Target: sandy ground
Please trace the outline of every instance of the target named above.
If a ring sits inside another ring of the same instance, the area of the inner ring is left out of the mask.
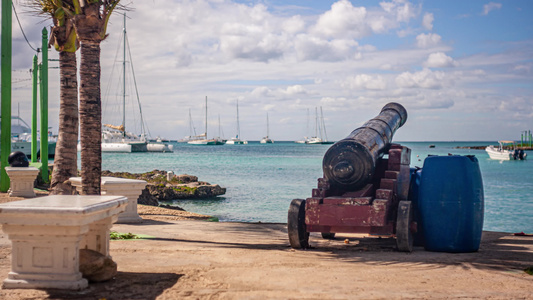
[[[312,249],[302,251],[289,248],[286,224],[263,224],[206,222],[202,216],[159,208],[140,206],[139,211],[145,222],[135,225],[115,224],[113,230],[123,233],[146,235],[146,239],[111,241],[111,255],[118,264],[119,272],[113,280],[103,283],[92,283],[83,291],[0,289],[0,299],[405,299],[435,299],[454,298],[477,299],[533,299],[533,277],[522,270],[533,265],[533,237],[517,236],[508,233],[484,232],[480,252],[459,254],[428,252],[419,247],[411,254],[396,252],[394,238],[380,238],[361,235],[340,235],[334,240],[324,240],[317,234],[311,234]],[[3,232],[0,237],[0,280],[6,278],[11,265],[10,242]],[[347,237],[350,244],[343,243]]]

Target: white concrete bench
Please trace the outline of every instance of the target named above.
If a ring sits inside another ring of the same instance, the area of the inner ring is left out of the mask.
[[[117,223],[138,223],[142,222],[142,218],[138,215],[137,204],[137,200],[142,191],[147,186],[147,182],[143,180],[138,180],[103,176],[105,177],[101,177],[101,195],[120,195],[128,198],[128,204],[126,209],[123,213],[119,214]],[[81,177],[71,177],[69,180],[73,186],[77,189],[78,193],[81,193]]]
[[[87,287],[88,283],[79,271],[79,250],[84,248],[94,250],[109,257],[109,239],[110,229],[118,214],[126,209],[127,198],[120,196],[64,196],[56,195],[0,204],[0,224],[12,243],[12,262],[11,271],[3,283],[3,288],[50,288],[79,290]]]
[[[8,192],[10,197],[25,197],[29,198],[37,196],[34,191],[34,182],[36,178],[39,173],[39,169],[34,167],[5,167],[5,170],[10,179],[10,188]]]

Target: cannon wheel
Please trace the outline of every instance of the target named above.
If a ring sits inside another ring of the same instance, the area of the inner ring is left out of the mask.
[[[306,201],[301,199],[295,199],[291,202],[288,214],[288,234],[291,247],[297,249],[305,249],[309,248],[309,234],[306,230],[305,217],[305,205]]]
[[[321,234],[323,239],[334,239],[335,237],[335,233],[323,232]]]
[[[399,251],[406,252],[412,252],[413,248],[414,237],[413,233],[411,229],[411,224],[413,221],[413,209],[411,201],[400,201],[398,207],[397,219],[396,228],[396,237],[397,247]]]

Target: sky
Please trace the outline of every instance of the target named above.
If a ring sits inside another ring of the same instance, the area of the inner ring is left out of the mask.
[[[292,141],[315,135],[315,111],[322,112],[329,140],[339,140],[378,114],[385,104],[397,101],[408,111],[408,121],[395,134],[394,141],[493,141],[501,139],[519,140],[522,132],[533,128],[533,0],[484,1],[475,0],[425,1],[394,0],[390,1],[260,0],[256,1],[204,0],[121,0],[127,7],[127,37],[131,59],[127,59],[128,75],[133,65],[139,99],[132,88],[127,88],[128,103],[141,103],[143,117],[151,136],[180,139],[192,132],[190,120],[197,135],[204,131],[206,96],[208,100],[208,136],[234,137],[237,132],[237,101],[241,138],[257,141],[267,134],[267,113],[269,121],[269,135],[275,141]],[[120,123],[122,118],[121,106],[116,100],[121,82],[123,16],[116,12],[111,18],[107,38],[101,44],[103,123]],[[13,20],[13,112],[30,122],[31,83],[29,71],[35,52],[27,45],[14,15]],[[51,20],[33,16],[23,4],[25,0],[14,0],[20,22],[32,46],[40,48],[42,28],[51,26]],[[59,69],[50,69],[49,100],[50,112],[49,121],[53,131],[57,131],[59,99]],[[138,106],[128,105],[126,129],[139,132]],[[49,49],[49,59],[58,59],[57,51]],[[127,84],[132,86],[133,76],[126,75]],[[51,61],[50,66],[57,67],[57,62]]]

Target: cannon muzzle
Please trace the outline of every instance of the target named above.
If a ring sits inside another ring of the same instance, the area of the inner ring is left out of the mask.
[[[388,103],[382,109],[379,115],[368,121],[362,126],[356,129],[345,138],[337,142],[328,149],[323,159],[323,168],[324,176],[333,188],[344,191],[354,191],[361,188],[371,181],[375,171],[377,161],[388,150],[395,132],[400,127],[407,121],[407,111],[401,104],[395,103]]]

